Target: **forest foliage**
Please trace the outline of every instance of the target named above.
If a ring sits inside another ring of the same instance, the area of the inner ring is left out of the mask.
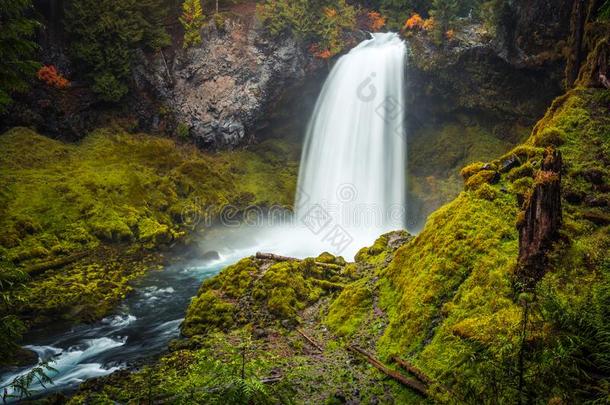
[[[34,40],[34,35],[40,24],[31,16],[32,10],[32,0],[4,0],[0,9],[0,114],[12,103],[12,94],[17,93],[24,93],[29,87],[29,83],[34,76],[40,65],[36,60],[38,46]]]
[[[70,41],[70,50],[73,57],[90,83],[92,88],[104,101],[115,102],[123,98],[128,92],[135,52],[139,48],[157,50],[169,44],[171,39],[164,28],[163,19],[167,12],[162,0],[127,0],[118,2],[113,0],[73,0],[67,5],[65,22]]]

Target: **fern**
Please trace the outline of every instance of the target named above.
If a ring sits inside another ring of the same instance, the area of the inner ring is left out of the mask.
[[[44,388],[48,385],[53,384],[53,379],[46,373],[51,372],[56,374],[57,370],[50,366],[48,361],[40,363],[26,374],[19,376],[12,380],[12,382],[0,388],[3,392],[3,399],[4,403],[8,399],[14,398],[21,399],[31,396],[32,392],[30,387],[36,382]]]

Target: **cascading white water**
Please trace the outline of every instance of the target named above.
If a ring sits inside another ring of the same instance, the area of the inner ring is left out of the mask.
[[[306,137],[299,176],[295,214],[305,222],[311,219],[321,223],[309,227],[323,238],[327,231],[327,242],[346,242],[351,239],[354,246],[366,246],[383,232],[404,228],[406,213],[406,142],[404,120],[404,83],[406,56],[406,46],[396,33],[374,33],[372,39],[364,41],[339,60],[331,71],[317,102]],[[327,221],[326,229],[318,229]]]
[[[129,307],[137,316],[131,314],[108,317],[97,324],[78,327],[61,335],[47,339],[45,343],[27,346],[39,355],[40,361],[47,360],[57,370],[51,373],[54,383],[50,390],[68,389],[89,378],[106,375],[124,366],[124,361],[140,361],[147,352],[156,353],[163,349],[170,338],[178,335],[178,328],[187,300],[196,292],[200,279],[214,274],[226,265],[259,251],[302,257],[314,256],[324,251],[343,255],[350,259],[359,248],[369,245],[381,234],[387,231],[404,228],[406,204],[405,189],[406,140],[404,126],[404,83],[406,46],[395,33],[374,34],[372,39],[364,41],[336,63],[322,90],[309,125],[301,164],[295,216],[289,224],[271,221],[266,230],[259,225],[249,229],[236,229],[247,245],[222,253],[231,244],[220,238],[218,249],[224,257],[221,261],[204,265],[203,274],[189,281],[190,270],[160,273],[158,278],[167,277],[161,289],[156,285],[141,286]],[[0,377],[0,387],[8,385],[16,378],[30,371],[30,367]],[[36,383],[30,389],[36,394],[46,389]],[[172,297],[179,297],[172,306]],[[153,273],[151,282],[156,280]]]

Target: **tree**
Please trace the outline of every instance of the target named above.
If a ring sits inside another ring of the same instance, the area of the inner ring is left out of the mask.
[[[3,0],[0,9],[0,114],[12,103],[12,94],[26,91],[29,87],[29,80],[34,77],[36,72],[40,66],[34,57],[39,46],[31,39],[40,24],[29,16],[32,8],[32,0]]]
[[[184,29],[184,34],[183,47],[187,48],[191,46],[200,44],[202,41],[201,34],[201,30],[203,26],[204,17],[200,0],[185,0],[182,6],[183,13],[180,18],[180,21]]]
[[[457,0],[432,0],[432,9],[430,10],[430,14],[434,19],[435,23],[433,31],[436,42],[442,42],[445,35],[451,29],[453,22],[457,17],[460,10],[460,5]]]
[[[356,9],[344,0],[322,0],[315,2],[307,0],[268,0],[257,5],[257,15],[271,35],[278,35],[289,32],[300,41],[311,44],[310,48],[316,56],[326,59],[342,51],[346,44],[343,33],[354,29],[356,22]]]
[[[135,50],[139,48],[158,50],[170,43],[170,38],[163,27],[163,21],[166,11],[161,0],[71,0],[66,11],[66,29],[70,35],[72,56],[85,73],[85,77],[90,81],[92,88],[104,101],[113,102],[119,101],[127,92]]]

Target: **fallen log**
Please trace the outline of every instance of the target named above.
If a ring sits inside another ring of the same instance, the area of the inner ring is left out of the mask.
[[[271,260],[279,262],[290,261],[295,261],[299,262],[302,261],[301,259],[268,253],[257,252],[255,257],[258,259],[267,260]],[[343,268],[343,266],[331,263],[314,262],[317,266],[329,268],[339,270]]]
[[[361,355],[372,365],[383,373],[400,383],[412,389],[423,396],[428,396],[427,388],[425,384],[417,380],[411,379],[406,377],[400,373],[387,367],[380,361],[364,350],[354,345],[350,345],[348,350]]]
[[[415,376],[418,380],[427,385],[432,384],[432,380],[427,376],[419,369],[407,361],[400,358],[396,356],[391,359],[407,371]]]
[[[89,253],[85,252],[80,252],[71,255],[40,263],[35,264],[24,269],[24,270],[28,275],[33,276],[39,275],[48,270],[59,268],[65,266],[74,262],[84,257]]]
[[[310,337],[301,330],[302,329],[296,328],[297,332],[302,336],[313,346],[321,352],[323,352],[323,349]]]

